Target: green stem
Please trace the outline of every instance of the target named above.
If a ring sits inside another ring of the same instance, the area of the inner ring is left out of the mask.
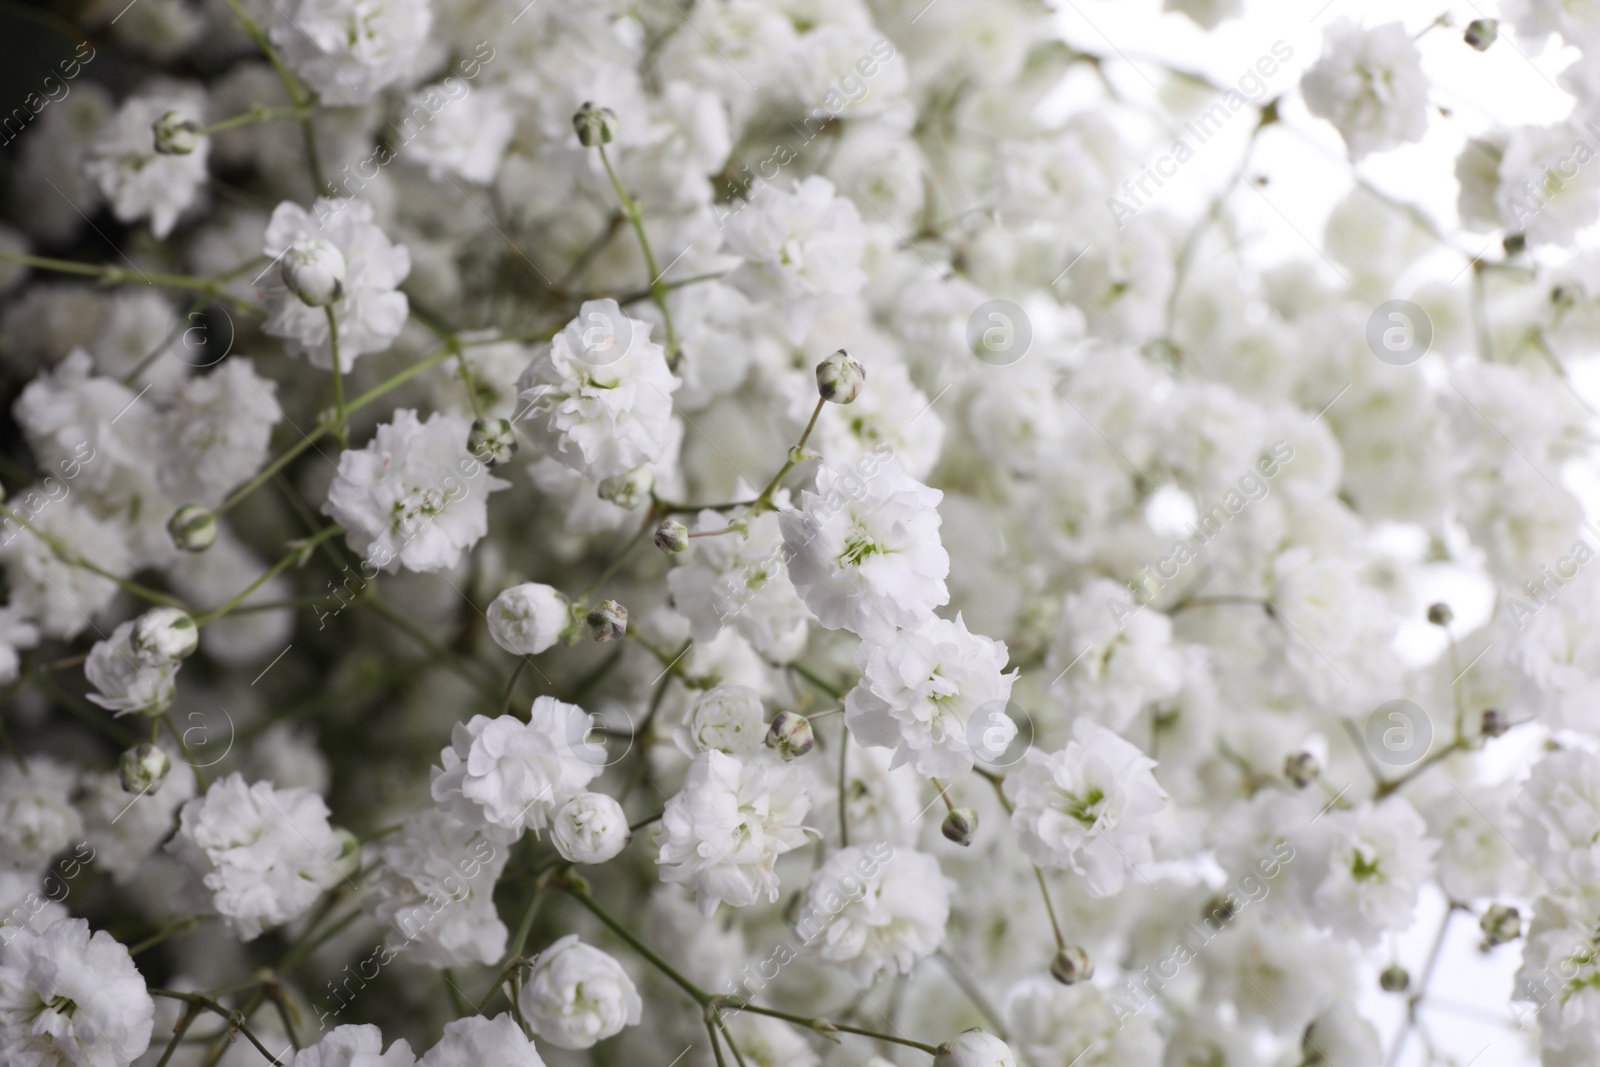
[[[244,1035],[268,1061],[276,1067],[285,1067],[256,1037],[246,1025],[244,1012],[228,1008],[206,995],[154,988],[149,988],[148,993],[152,996],[178,1000],[190,1006],[212,1012],[226,1019],[230,1030],[236,1030]]]
[[[910,1039],[853,1026],[836,1023],[820,1018],[810,1018],[755,1005],[735,996],[714,998],[722,1005],[772,1017],[821,1033],[840,1032],[853,1034],[917,1049],[930,1055],[938,1055],[938,1049],[934,1046]]]
[[[836,700],[841,700],[844,696],[844,691],[822,679],[812,671],[796,662],[792,662],[787,665],[790,670],[797,674],[818,690]]]
[[[137,283],[202,292],[214,299],[225,300],[239,308],[261,314],[265,314],[265,309],[253,303],[222,293],[220,280],[195,276],[145,272],[109,264],[96,265],[69,260],[18,253],[0,253],[0,263],[11,263],[35,268],[96,278],[106,284]]]
[[[263,104],[257,104],[245,112],[205,127],[199,132],[205,136],[244,126],[266,122],[281,118],[303,118],[310,114],[309,105],[300,105],[269,107]]]
[[[129,947],[129,955],[135,957],[175,935],[184,932],[198,924],[203,917],[199,916],[188,916],[168,924],[149,937]]]
[[[655,257],[645,229],[641,210],[637,202],[626,191],[612,165],[604,145],[598,145],[599,155],[624,212],[637,237],[650,276],[648,293],[662,313],[666,335],[665,352],[669,366],[675,369],[678,362],[678,340],[666,297],[669,290],[662,282]]]
[[[691,982],[596,903],[588,893],[586,887],[569,879],[563,879],[556,882],[558,886],[590,911],[603,923],[647,961],[703,1007],[709,1005],[713,998]]]
[[[344,370],[341,364],[338,343],[338,327],[333,305],[326,305],[324,309],[328,327],[333,369],[333,379],[336,414],[335,436],[341,450],[348,448],[347,427],[347,416],[343,385]]]
[[[201,627],[227,616],[242,602],[263,585],[297,562],[305,559],[312,548],[324,541],[343,532],[343,528],[337,524],[333,524],[298,542],[290,542],[296,547],[239,593],[222,605],[196,618],[196,626]]]
[[[501,694],[497,686],[491,685],[475,672],[469,669],[465,661],[455,653],[441,645],[423,631],[408,617],[388,604],[373,593],[361,602],[374,609],[378,614],[421,646],[431,658],[436,659],[474,687],[485,700],[492,703],[500,699]]]
[[[73,551],[60,539],[34,526],[25,519],[6,508],[0,506],[0,515],[17,523],[32,533],[52,549],[53,553],[64,563],[88,571],[112,582],[131,595],[152,603],[177,608],[186,612],[190,611],[183,602],[169,595],[128,580],[89,561]]]
[[[811,416],[797,443],[788,453],[785,464],[761,492],[752,506],[752,514],[757,514],[772,507],[771,500],[782,480],[803,458],[803,450],[814,428],[826,401],[819,397]]]
[[[646,514],[644,523],[635,535],[627,542],[619,553],[596,578],[591,581],[576,598],[578,603],[585,603],[617,572],[636,548],[653,533],[657,518],[653,509],[649,509]]]

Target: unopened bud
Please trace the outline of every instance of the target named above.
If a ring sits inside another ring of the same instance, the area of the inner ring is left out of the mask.
[[[974,808],[958,808],[950,811],[945,818],[940,831],[947,840],[964,847],[970,846],[978,826],[978,815]]]
[[[665,519],[657,526],[654,533],[654,544],[663,551],[671,553],[683,552],[688,547],[689,531],[683,523],[670,519]]]
[[[1516,256],[1525,250],[1527,242],[1524,234],[1519,232],[1506,235],[1502,240],[1502,246],[1507,256]]]
[[[346,271],[346,261],[340,249],[327,240],[311,237],[296,241],[284,254],[280,269],[280,275],[285,285],[305,304],[312,307],[325,307],[333,304],[343,296]]]
[[[1050,966],[1051,976],[1063,985],[1071,985],[1090,979],[1095,971],[1091,957],[1081,946],[1069,945],[1059,951],[1054,958]]]
[[[573,124],[580,142],[585,147],[593,147],[613,142],[617,125],[617,116],[610,108],[596,107],[592,102],[585,102],[573,117]]]
[[[1463,35],[1465,43],[1481,52],[1485,51],[1494,43],[1498,36],[1498,25],[1496,20],[1488,18],[1480,18],[1469,23]]]
[[[510,421],[504,418],[480,419],[474,421],[468,439],[468,451],[487,467],[494,468],[509,462],[517,451],[518,443]]]
[[[1439,602],[1430,605],[1427,611],[1427,619],[1429,623],[1441,627],[1448,627],[1453,620],[1453,611],[1447,603]]]
[[[620,639],[625,635],[627,629],[628,615],[627,609],[616,600],[604,600],[587,614],[586,622],[591,638],[599,643]]]
[[[1284,776],[1297,787],[1302,789],[1308,786],[1320,776],[1321,768],[1319,762],[1313,754],[1304,751],[1291,754],[1285,759]]]
[[[598,496],[625,510],[634,510],[644,504],[649,498],[654,486],[654,474],[649,465],[642,465],[626,473],[606,478],[599,483]]]
[[[1388,967],[1382,971],[1379,977],[1379,983],[1382,990],[1389,993],[1403,993],[1408,989],[1410,980],[1408,972],[1396,963]]]
[[[150,743],[143,743],[123,753],[119,763],[119,776],[122,789],[129,794],[156,793],[170,770],[170,759],[163,750]]]
[[[168,522],[167,530],[175,546],[184,551],[201,552],[211,547],[217,539],[217,520],[214,513],[196,505],[185,505],[177,510]]]
[[[132,647],[142,655],[147,655],[162,659],[177,660],[188,657],[197,648],[199,636],[195,620],[185,612],[177,608],[163,606],[151,609],[135,620],[132,636]]]
[[[165,155],[188,155],[194,151],[203,135],[201,126],[178,111],[170,109],[152,125],[155,152]]]
[[[840,404],[849,404],[857,398],[864,387],[865,371],[861,364],[850,356],[844,349],[840,349],[819,363],[816,368],[816,377],[819,394],[824,401]]]
[[[794,712],[785,711],[778,714],[771,723],[766,738],[767,747],[776,749],[784,761],[791,761],[807,754],[814,746],[813,730],[807,718]]]
[[[1484,934],[1486,947],[1492,947],[1515,940],[1521,936],[1522,930],[1520,913],[1516,907],[1497,903],[1490,905],[1480,921],[1480,927]]]
[[[1490,738],[1497,738],[1508,732],[1511,726],[1504,712],[1494,709],[1487,709],[1482,713],[1480,730],[1483,735]]]
[[[1016,1059],[1009,1047],[999,1038],[975,1027],[936,1047],[933,1067],[1015,1067]]]

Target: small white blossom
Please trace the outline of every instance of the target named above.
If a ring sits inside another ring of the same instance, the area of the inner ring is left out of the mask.
[[[845,965],[855,983],[867,988],[882,974],[908,975],[916,963],[936,951],[944,939],[953,882],[944,876],[935,857],[879,841],[866,847],[852,846],[836,850],[811,877],[796,929],[808,941],[814,938],[823,959]]]
[[[90,147],[85,166],[86,173],[97,184],[119,220],[126,223],[148,218],[153,235],[163,239],[173,230],[178,218],[195,200],[206,181],[210,138],[201,137],[193,151],[184,155],[157,152],[153,125],[171,110],[192,120],[204,122],[206,104],[204,91],[197,86],[179,83],[155,85],[147,94],[130,97],[106,123]]]
[[[674,741],[685,754],[693,757],[704,751],[714,750],[737,755],[758,747],[762,744],[765,731],[765,714],[759,693],[747,686],[737,685],[721,685],[701,693],[695,700],[684,723],[674,732]]]
[[[1352,161],[1422,138],[1426,132],[1429,84],[1421,69],[1419,51],[1402,24],[1396,21],[1366,31],[1346,17],[1331,23],[1325,32],[1323,55],[1305,74],[1301,89],[1310,113],[1332,121],[1343,137]]]
[[[535,1045],[523,1032],[510,1013],[503,1013],[492,1019],[479,1015],[473,1015],[447,1022],[439,1042],[418,1060],[418,1067],[545,1067]]]
[[[341,1025],[329,1031],[315,1044],[301,1050],[294,1055],[293,1067],[413,1067],[416,1061],[408,1043],[403,1039],[396,1039],[385,1052],[381,1030],[376,1025]]]
[[[510,856],[508,849],[442,811],[432,809],[407,818],[398,837],[383,846],[372,892],[366,902],[374,917],[388,928],[386,948],[436,968],[495,963],[504,953],[509,932],[497,914],[493,898],[494,887]]]
[[[613,299],[584,302],[575,318],[539,352],[518,381],[520,400],[518,418],[543,453],[595,482],[661,459],[671,441],[672,394],[681,384],[668,367],[663,348],[650,340],[650,323],[628,317]]]
[[[559,854],[569,862],[592,865],[603,863],[615,857],[627,844],[631,835],[627,818],[620,803],[605,793],[586,792],[573,797],[558,810],[551,824],[551,839]]]
[[[84,823],[71,802],[77,776],[72,769],[48,757],[31,756],[24,771],[13,761],[0,762],[0,865],[22,870],[38,870],[44,868],[52,858],[80,838]]]
[[[526,976],[518,1002],[534,1033],[549,1043],[565,1049],[586,1049],[628,1027],[640,1023],[643,1002],[627,973],[615,959],[603,951],[580,942],[576,934],[564,936],[539,953],[535,963]]]
[[[85,675],[95,691],[86,695],[89,700],[120,715],[136,712],[156,716],[170,708],[175,693],[176,677],[182,661],[136,646],[134,639],[135,622],[131,620],[118,625],[109,638],[95,643],[85,664]]]
[[[488,494],[511,484],[494,476],[465,449],[471,422],[461,417],[435,413],[422,423],[411,409],[396,410],[391,422],[382,424],[367,447],[343,452],[323,511],[344,527],[350,548],[380,570],[438,571],[452,568],[488,531]]]
[[[6,927],[0,934],[0,1061],[20,1067],[125,1067],[148,1048],[154,1024],[154,1004],[127,948],[103,930],[92,933],[84,919],[66,918],[37,933],[26,927]]]
[[[570,602],[560,592],[549,586],[528,581],[503,590],[491,603],[486,614],[490,635],[501,648],[515,655],[535,655],[552,647],[572,624]]]
[[[410,74],[428,38],[434,17],[428,0],[299,0],[284,14],[288,22],[272,26],[269,36],[293,71],[314,90],[322,103],[333,105],[364,104],[380,91]]]
[[[544,695],[535,700],[527,723],[509,714],[493,719],[480,715],[454,726],[451,745],[441,751],[441,766],[433,771],[432,798],[469,825],[491,828],[519,837],[525,830],[542,831],[562,805],[581,792],[599,774],[604,762],[604,750],[586,742],[592,719],[581,708]]]

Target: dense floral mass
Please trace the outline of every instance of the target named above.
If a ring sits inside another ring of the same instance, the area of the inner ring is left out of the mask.
[[[0,16],[21,42],[0,111],[0,1067],[1349,1067],[1600,1063],[1600,397],[1596,368],[1600,5],[1506,0],[1498,8],[1155,0],[110,0]],[[1458,87],[1494,81],[1505,60],[1540,75],[1540,106],[1493,118]],[[1286,159],[1326,187],[1321,231],[1292,222]],[[1396,174],[1430,167],[1448,195],[1419,203]],[[1148,54],[1144,34],[1190,45],[1187,60]]]

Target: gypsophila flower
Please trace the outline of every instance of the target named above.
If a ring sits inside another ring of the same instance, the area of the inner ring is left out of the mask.
[[[894,767],[909,762],[925,777],[953,777],[970,771],[974,758],[996,760],[1015,737],[1016,726],[1004,713],[1016,672],[1002,673],[1009,657],[1004,643],[970,633],[959,614],[953,622],[930,616],[916,628],[863,638],[855,657],[863,678],[845,699],[846,721],[858,743],[895,749]]]
[[[408,1043],[403,1039],[397,1039],[384,1051],[382,1031],[375,1025],[342,1025],[330,1030],[316,1043],[297,1052],[294,1059],[294,1067],[413,1067],[416,1061]]]
[[[412,410],[398,410],[390,423],[380,425],[372,441],[363,449],[343,452],[323,511],[344,527],[350,547],[376,568],[392,572],[402,567],[415,571],[436,571],[454,567],[462,555],[488,532],[488,495],[511,484],[488,473],[488,468],[467,452],[468,419],[436,413],[421,423]]]
[[[583,791],[604,766],[605,751],[588,740],[592,720],[580,707],[543,695],[534,701],[527,723],[509,714],[493,719],[480,715],[454,726],[451,745],[441,751],[441,767],[433,769],[432,798],[466,823],[516,838],[527,828],[540,833],[563,804]]]
[[[752,750],[761,745],[765,731],[765,715],[759,693],[747,686],[721,685],[701,693],[694,701],[685,721],[674,734],[674,741],[685,754],[693,757],[704,751],[714,750],[736,755]]]
[[[577,864],[601,864],[613,858],[627,845],[631,835],[626,815],[620,803],[612,797],[600,793],[588,792],[579,794],[566,802],[556,813],[551,824],[551,841],[564,859]]]
[[[88,153],[85,169],[122,223],[148,219],[153,235],[164,239],[173,229],[179,216],[194,202],[207,178],[208,138],[200,137],[193,151],[183,154],[158,153],[153,127],[166,114],[175,110],[188,119],[203,122],[206,108],[205,91],[189,83],[157,83],[144,94],[128,99],[97,135]]]
[[[365,903],[376,919],[387,927],[386,948],[436,968],[494,963],[504,953],[508,932],[493,906],[493,888],[509,857],[509,850],[442,811],[427,810],[407,819],[398,838],[383,844],[372,894]]]
[[[241,940],[252,940],[268,928],[278,926],[307,912],[326,889],[343,880],[346,842],[329,826],[327,806],[320,796],[301,788],[276,789],[268,782],[249,784],[236,772],[212,784],[203,796],[188,801],[179,812],[179,831],[166,848],[184,862],[208,892],[211,905]]]
[[[1421,138],[1427,129],[1428,83],[1422,72],[1418,50],[1401,23],[1395,21],[1366,31],[1346,17],[1327,26],[1322,57],[1307,72],[1301,86],[1309,111],[1334,123],[1343,137],[1352,161]]]
[[[535,1045],[523,1032],[510,1013],[503,1013],[491,1019],[477,1014],[446,1023],[440,1041],[418,1060],[418,1067],[545,1067]]]
[[[822,627],[848,629],[861,635],[890,633],[897,627],[912,628],[949,597],[944,581],[949,569],[949,558],[940,542],[938,504],[943,495],[907,475],[891,455],[863,478],[853,466],[840,471],[826,466],[817,471],[816,492],[802,492],[800,508],[779,513],[791,581]]]
[[[326,104],[345,105],[366,103],[383,88],[407,76],[426,41],[434,18],[428,0],[298,0],[270,30],[272,41],[281,49],[286,61]]]
[[[1021,767],[1006,777],[1005,790],[1015,809],[1012,818],[1026,852],[1041,866],[1068,868],[1083,876],[1090,896],[1105,897],[1118,891],[1130,875],[1132,866],[1152,860],[1151,836],[1154,816],[1164,809],[1167,795],[1150,772],[1156,764],[1131,743],[1087,718],[1074,721],[1073,738],[1061,751],[1049,754],[1030,748]]]
[[[45,1067],[126,1067],[149,1047],[154,1021],[154,1004],[126,948],[104,931],[91,932],[87,921],[67,917],[37,933],[25,927],[7,927],[0,937],[0,1050],[0,1062]]]
[[[397,289],[412,269],[407,246],[393,244],[374,220],[374,205],[362,199],[316,199],[310,211],[288,200],[277,205],[265,232],[264,254],[277,262],[301,241],[324,241],[336,247],[344,260],[343,292],[331,305],[336,326],[340,369],[347,372],[358,356],[388,349],[405,325],[409,309],[407,297]],[[285,285],[267,286],[269,316],[262,329],[270,335],[284,338],[292,352],[306,356],[313,366],[332,370],[334,363],[329,323],[323,307],[311,307]],[[413,0],[385,0],[399,5]],[[325,0],[304,0],[311,5]]]
[[[139,647],[135,640],[136,621],[128,621],[118,625],[109,639],[96,642],[85,664],[85,675],[96,691],[86,695],[89,700],[120,715],[137,712],[155,717],[168,709],[174,697],[177,673],[182,664],[179,659],[161,654],[159,650]]]
[[[570,602],[558,591],[547,585],[529,582],[507,588],[495,597],[486,613],[490,635],[501,648],[516,655],[535,655],[553,646],[572,625]]]
[[[668,801],[661,821],[658,861],[662,880],[693,887],[702,913],[709,916],[723,900],[736,907],[778,900],[779,880],[774,867],[778,856],[802,845],[807,839],[803,823],[810,806],[799,771],[764,749],[739,758],[716,750],[701,753],[691,765],[682,790]]]
[[[536,446],[570,469],[596,481],[625,473],[662,457],[669,443],[673,393],[680,384],[668,367],[663,348],[650,339],[651,324],[627,316],[613,299],[584,302],[577,316],[538,353],[517,382],[520,399],[517,420],[525,425]]]
[[[605,952],[580,942],[574,933],[561,938],[540,953],[525,979],[517,1002],[536,1035],[561,1048],[586,1049],[640,1021],[643,1005],[634,984],[618,962]]]
[[[943,941],[950,908],[951,881],[944,876],[936,859],[926,854],[880,842],[865,846],[851,846],[835,851],[811,877],[796,930],[816,946],[823,959],[845,965],[854,981],[867,988],[883,973],[908,974],[917,961],[933,953]]]
[[[47,757],[36,756],[28,761],[26,770],[11,761],[0,765],[0,865],[23,870],[38,870],[80,837],[83,827],[82,819],[70,802],[75,783],[75,773],[67,766]]]

